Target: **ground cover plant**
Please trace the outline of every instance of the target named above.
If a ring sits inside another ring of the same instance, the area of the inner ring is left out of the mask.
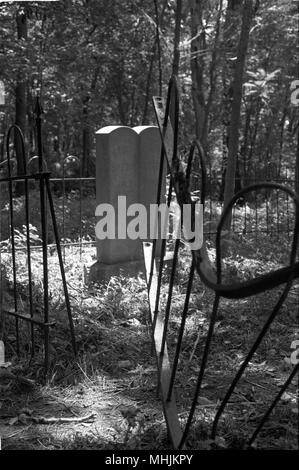
[[[95,247],[85,247],[80,262],[79,247],[67,247],[65,265],[79,351],[77,358],[73,358],[56,253],[49,249],[50,314],[56,321],[55,329],[51,333],[51,368],[45,381],[42,360],[42,342],[38,342],[34,359],[29,362],[28,340],[30,332],[23,327],[21,334],[23,356],[18,361],[15,351],[14,323],[6,319],[7,355],[12,364],[9,373],[1,372],[0,431],[3,449],[170,449],[161,404],[156,389],[156,364],[151,352],[151,339],[148,318],[147,293],[143,273],[136,277],[113,277],[106,284],[86,284],[86,266],[95,261]],[[215,442],[210,441],[209,432],[215,411],[237,369],[268,315],[281,289],[271,290],[256,297],[235,301],[222,299],[204,382],[188,444],[191,449],[243,448],[246,436],[250,436],[270,401],[290,372],[291,342],[298,336],[298,286],[294,285],[287,300],[254,357],[229,403],[220,423],[218,436]],[[180,421],[186,419],[199,366],[214,294],[196,280],[192,294],[176,384]],[[260,237],[257,252],[255,238],[235,235],[229,256],[224,261],[226,280],[249,278],[284,264],[290,246],[285,236],[277,240],[275,245],[265,236]],[[296,381],[293,382],[272,414],[256,442],[257,448],[272,449],[297,449],[298,407]],[[170,356],[174,349],[186,285],[189,255],[184,249],[180,259],[173,296],[169,335],[167,339]],[[25,312],[27,295],[25,254],[20,252],[18,259],[18,290]],[[37,306],[42,295],[40,276],[41,255],[37,250],[34,256],[33,277],[35,302]],[[7,268],[10,254],[3,255],[8,286],[4,301],[6,307],[13,300],[10,291],[12,272]],[[207,246],[211,257],[216,253],[211,240]],[[166,299],[167,287],[165,283],[163,293]]]

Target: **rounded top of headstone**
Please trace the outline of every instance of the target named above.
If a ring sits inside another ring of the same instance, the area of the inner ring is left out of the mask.
[[[154,129],[158,130],[158,127],[154,125],[145,125],[141,126],[137,126],[132,129],[138,134],[142,134],[140,133],[147,131]]]
[[[126,130],[126,132],[134,132],[134,131],[131,127],[120,125],[114,125],[110,126],[106,126],[100,129],[95,133],[98,134],[108,134],[115,133],[117,132]]]

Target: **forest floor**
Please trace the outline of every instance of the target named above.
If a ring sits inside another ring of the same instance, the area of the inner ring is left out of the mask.
[[[85,284],[84,265],[94,261],[95,247],[84,248],[81,261],[78,247],[66,249],[65,266],[78,348],[78,357],[73,357],[67,318],[56,252],[49,250],[50,317],[57,322],[50,336],[50,369],[46,381],[44,376],[42,342],[36,331],[36,355],[30,364],[26,352],[20,360],[16,356],[14,323],[6,320],[6,360],[12,363],[8,369],[0,368],[0,433],[2,449],[60,450],[91,449],[103,450],[140,449],[161,450],[170,449],[161,402],[157,394],[157,380],[156,363],[151,351],[151,341],[146,284],[142,273],[135,277],[113,277],[107,284]],[[293,367],[290,360],[292,343],[298,336],[298,285],[294,284],[288,297],[254,357],[230,401],[220,421],[216,447],[239,449],[251,434]],[[240,300],[222,300],[200,398],[188,442],[189,449],[212,449],[216,445],[208,437],[215,412],[237,370],[272,309],[282,288],[278,288],[254,297]],[[176,392],[179,417],[182,425],[186,420],[198,371],[214,295],[196,278],[191,298],[176,386]],[[298,386],[295,378],[266,423],[255,443],[256,448],[271,449],[298,449]],[[256,254],[247,241],[244,250],[240,241],[235,242],[239,253],[225,259],[230,278],[248,278],[287,263],[286,254],[289,244],[286,240],[277,244],[266,242]],[[186,286],[189,258],[182,253],[174,289],[168,346],[171,358],[174,350]],[[18,285],[19,299],[25,313],[28,308],[26,261],[25,253],[18,252]],[[41,268],[41,253],[34,251],[33,272],[34,300],[37,312],[42,299]],[[3,301],[6,309],[12,305],[10,262],[2,255],[8,281],[8,288]],[[21,328],[20,333],[22,352],[28,350],[30,337],[28,328]],[[164,304],[167,290],[167,282],[162,294]],[[215,254],[211,244],[209,250],[211,257]]]

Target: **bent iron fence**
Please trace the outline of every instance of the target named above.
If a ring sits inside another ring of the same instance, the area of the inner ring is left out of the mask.
[[[157,361],[158,379],[158,388],[160,392],[169,436],[174,448],[181,449],[185,447],[202,387],[208,358],[220,301],[221,298],[234,299],[241,299],[261,293],[269,289],[285,284],[282,292],[272,311],[238,370],[218,408],[212,425],[211,439],[215,439],[219,423],[230,398],[253,356],[277,315],[291,288],[293,280],[299,277],[299,263],[296,259],[299,223],[299,197],[289,188],[277,183],[266,182],[249,186],[239,192],[233,197],[220,219],[216,233],[216,273],[215,273],[204,242],[200,249],[191,251],[192,260],[189,272],[186,292],[173,358],[170,358],[167,345],[167,338],[169,334],[173,290],[180,248],[180,240],[175,241],[173,257],[169,275],[168,292],[164,308],[162,308],[162,280],[164,272],[167,240],[163,238],[159,260],[159,266],[156,265],[156,241],[143,243],[146,278],[149,298],[150,318],[153,342]],[[295,208],[293,233],[289,265],[254,278],[248,281],[227,284],[222,282],[221,235],[227,215],[239,199],[258,190],[278,190],[285,194],[292,202]],[[166,163],[170,177],[170,182],[167,197],[167,204],[170,205],[173,189],[178,204],[183,208],[183,204],[195,205],[190,192],[190,183],[192,163],[195,153],[198,153],[201,169],[201,184],[200,201],[204,206],[206,194],[206,172],[203,148],[198,140],[192,143],[185,171],[178,156],[179,101],[177,78],[173,77],[170,81],[166,104],[159,96],[153,99],[157,120],[161,135],[162,143],[157,200],[158,205],[161,201],[161,193],[163,169]],[[184,423],[179,421],[175,388],[184,332],[186,324],[191,294],[195,276],[198,276],[203,284],[214,291],[215,295],[200,366],[187,419]],[[297,364],[266,411],[248,442],[249,447],[253,443],[267,419],[298,370]],[[172,116],[173,128],[170,117],[170,109],[174,111]]]
[[[64,297],[70,332],[73,351],[76,355],[76,346],[74,328],[60,243],[49,179],[51,174],[44,170],[44,164],[42,154],[41,119],[42,110],[37,100],[36,113],[36,121],[38,152],[38,166],[35,172],[28,172],[26,160],[24,139],[21,129],[16,125],[11,126],[8,132],[6,141],[7,163],[8,176],[0,179],[0,185],[8,185],[8,199],[10,242],[10,246],[12,269],[12,305],[0,305],[0,323],[1,339],[6,339],[5,324],[5,317],[10,316],[15,318],[15,350],[18,356],[20,355],[20,323],[24,322],[30,325],[30,341],[29,349],[33,358],[36,349],[35,332],[35,327],[41,328],[43,335],[44,361],[46,373],[49,366],[49,338],[50,330],[57,323],[51,319],[49,308],[49,294],[48,237],[48,210],[51,219],[63,288]],[[29,212],[30,200],[30,189],[29,184],[34,182],[38,184],[38,188],[40,208],[41,237],[42,249],[41,272],[42,294],[43,300],[38,306],[34,299],[32,265],[32,237]],[[18,283],[18,274],[17,263],[20,249],[16,246],[15,215],[15,210],[13,194],[13,183],[21,184],[24,192],[25,232],[25,243],[22,249],[26,254],[26,260],[28,287],[27,298],[28,302],[25,309],[19,292],[21,287]],[[10,152],[10,139],[13,133],[20,139],[22,151],[22,162],[25,174],[18,176],[12,176],[12,168]],[[1,283],[0,288],[3,300],[3,285],[7,281],[1,264]],[[41,315],[37,314],[37,310],[42,311]],[[11,345],[11,338],[6,342]]]

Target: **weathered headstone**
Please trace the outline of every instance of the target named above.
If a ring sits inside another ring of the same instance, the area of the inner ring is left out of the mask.
[[[139,126],[134,128],[134,129],[138,136],[138,150],[139,166],[138,170],[139,188],[139,202],[143,204],[149,209],[150,204],[156,203],[158,184],[159,169],[161,145],[161,138],[157,126]],[[161,202],[165,202],[165,183],[162,193]],[[149,227],[149,220],[148,218],[148,229]]]
[[[128,237],[127,230],[127,225],[133,217],[126,216],[126,210],[133,204],[144,204],[149,214],[149,205],[156,203],[161,146],[161,140],[158,128],[154,126],[142,126],[131,128],[124,126],[107,126],[96,132],[96,205],[109,204],[115,209],[115,239],[106,238],[101,240],[97,239],[97,262],[90,268],[89,280],[100,280],[105,279],[120,272],[127,273],[135,273],[143,269],[142,254],[142,241],[138,238],[133,240]],[[103,219],[103,213],[100,213],[97,220]],[[124,200],[119,196],[126,197],[126,208],[124,204]],[[149,236],[149,219],[146,228]],[[165,195],[165,183],[161,192]]]
[[[137,136],[134,130],[128,127],[122,126],[111,126],[100,129],[96,134],[96,204],[111,204],[115,210],[116,229],[115,240],[106,239],[104,240],[97,240],[97,257],[100,262],[110,264],[127,261],[132,261],[140,258],[139,244],[132,240],[127,239],[126,232],[126,223],[124,211],[122,208],[118,212],[118,196],[126,196],[126,206],[138,202],[138,147]]]
[[[159,173],[161,146],[161,137],[158,128],[155,126],[140,126],[133,128],[139,137],[138,141],[139,169],[139,200],[147,209],[147,224],[148,234],[147,241],[151,241],[150,234],[150,221],[151,223],[149,206],[157,203],[157,194],[159,178]],[[161,190],[161,203],[166,202],[165,191],[166,172],[165,169],[166,163],[164,160],[163,184]],[[156,256],[159,256],[161,248],[161,238],[159,237],[156,244]],[[156,227],[159,231],[160,226]]]

